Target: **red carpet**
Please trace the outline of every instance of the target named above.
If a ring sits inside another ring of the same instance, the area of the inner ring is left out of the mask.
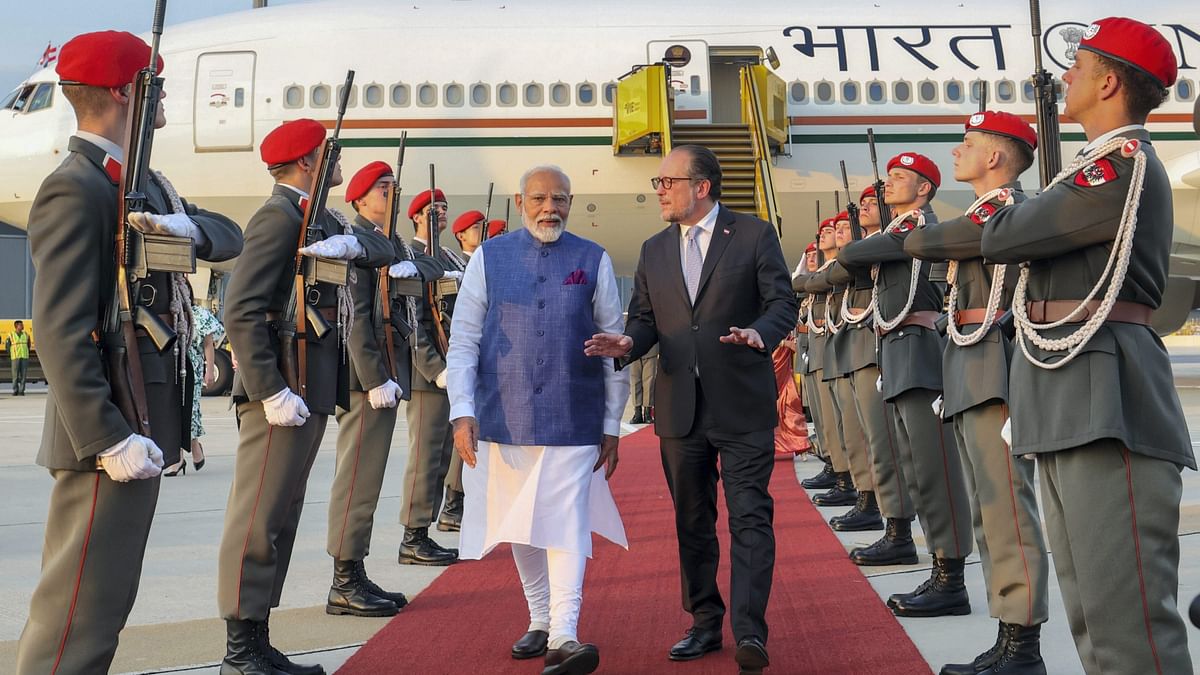
[[[775,675],[854,673],[928,674],[931,669],[857,568],[848,561],[844,549],[799,486],[787,459],[777,463],[770,488],[775,499],[776,569],[768,613],[770,666],[766,672]],[[726,620],[724,649],[697,661],[676,664],[665,657],[671,645],[683,635],[691,620],[681,609],[677,551],[672,507],[661,468],[657,437],[648,429],[623,438],[620,464],[612,486],[631,543],[629,552],[599,539],[587,571],[579,636],[600,647],[600,672],[630,674],[665,673],[686,675],[735,672],[733,634]],[[452,566],[337,671],[345,675],[396,673],[540,674],[543,660],[513,661],[508,654],[510,644],[527,629],[528,615],[510,551],[502,545],[483,561],[469,561]],[[728,540],[721,496],[722,592],[728,602]]]

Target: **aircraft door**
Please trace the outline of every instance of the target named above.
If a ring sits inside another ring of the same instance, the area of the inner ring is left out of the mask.
[[[653,41],[649,43],[647,63],[665,62],[671,66],[670,86],[674,92],[674,119],[677,124],[705,124],[711,121],[711,87],[709,69],[708,45],[705,41],[691,40],[677,41]]]
[[[256,53],[248,51],[232,52],[211,52],[201,54],[197,61],[194,98],[194,143],[196,151],[253,151],[253,89]]]

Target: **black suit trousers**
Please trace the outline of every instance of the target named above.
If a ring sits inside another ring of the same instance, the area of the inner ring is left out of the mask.
[[[738,434],[723,433],[715,428],[709,405],[697,380],[697,408],[693,427],[685,437],[660,439],[663,466],[675,508],[681,575],[683,608],[692,615],[695,629],[720,630],[725,609],[716,580],[720,551],[716,533],[718,476],[723,481],[731,536],[731,622],[735,639],[754,636],[767,641],[765,613],[773,578],[775,543],[772,523],[774,506],[768,487],[774,464],[774,435],[772,429]]]

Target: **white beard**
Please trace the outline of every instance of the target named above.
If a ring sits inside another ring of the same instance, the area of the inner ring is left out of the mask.
[[[557,241],[565,230],[566,224],[566,220],[560,220],[556,226],[552,228],[544,227],[536,222],[531,222],[525,214],[522,214],[522,220],[525,227],[532,237],[536,240],[542,243],[552,243]]]

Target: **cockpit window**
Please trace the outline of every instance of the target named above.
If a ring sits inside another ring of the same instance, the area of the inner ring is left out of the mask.
[[[29,99],[35,88],[35,85],[27,84],[19,87],[8,96],[0,106],[0,110],[11,110],[20,112],[24,109]]]
[[[48,108],[52,105],[53,99],[54,85],[50,83],[40,83],[37,87],[25,111],[29,113]]]
[[[8,110],[27,113],[48,108],[53,104],[53,83],[44,82],[38,83],[24,84],[13,91],[0,102],[0,110]]]

